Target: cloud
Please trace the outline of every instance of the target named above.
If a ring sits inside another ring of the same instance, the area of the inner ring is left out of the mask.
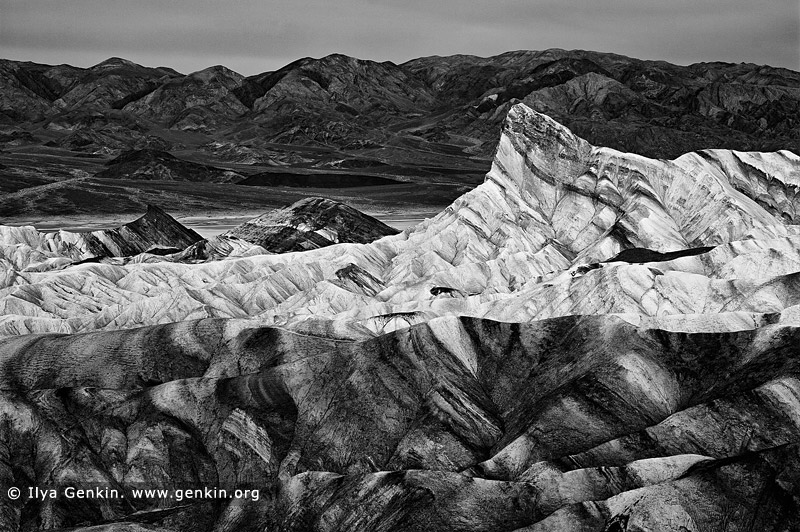
[[[508,1],[418,0],[313,0],[300,2],[251,0],[208,1],[203,0],[0,0],[0,56],[48,62],[70,62],[84,67],[116,54],[144,64],[167,64],[185,72],[221,62],[247,75],[279,67],[296,58],[337,52],[369,59],[401,61],[424,55],[466,53],[486,56],[518,49],[543,49],[553,47],[610,51],[647,59],[662,59],[679,63],[719,60],[757,62],[800,69],[800,17],[797,0],[773,0],[767,9],[758,3],[744,0],[609,0],[590,2],[571,0]]]

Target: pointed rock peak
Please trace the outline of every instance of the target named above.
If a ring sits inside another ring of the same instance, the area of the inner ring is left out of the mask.
[[[66,253],[74,259],[93,261],[105,257],[127,257],[148,251],[152,253],[160,253],[167,250],[172,251],[181,250],[201,240],[202,236],[181,224],[162,209],[154,205],[148,205],[146,213],[137,219],[116,228],[82,233],[59,232],[58,236],[62,241]]]
[[[132,249],[118,255],[123,256],[145,251],[151,247],[158,245],[165,247],[183,249],[202,239],[201,235],[183,225],[161,208],[155,205],[148,204],[146,213],[139,218],[119,228],[116,232],[123,236],[126,244]]]
[[[506,188],[517,189],[521,191],[533,185],[528,176],[533,175],[551,183],[561,182],[567,176],[581,175],[587,170],[592,147],[588,142],[575,135],[566,127],[546,115],[538,112],[521,103],[516,103],[508,112],[491,170],[486,177],[487,181],[493,181]]]
[[[582,139],[573,134],[568,128],[545,114],[535,111],[523,103],[515,103],[508,112],[504,126],[504,133],[510,134],[515,138],[526,138],[535,143],[549,147],[556,147],[556,144],[569,146],[582,143],[589,145]]]
[[[171,216],[166,213],[163,209],[157,206],[152,204],[148,204],[146,212],[143,217],[151,217],[149,218],[158,217],[167,217],[174,220]]]
[[[148,242],[151,246],[158,243],[167,244],[171,247],[182,249],[204,238],[191,229],[184,226],[164,210],[156,205],[148,204],[146,213],[137,219],[121,227],[137,235],[142,242]],[[148,247],[144,247],[140,251],[145,251]]]
[[[399,233],[399,231],[368,215],[346,204],[322,197],[309,197],[301,200],[283,209],[270,213],[265,216],[285,216],[292,219],[292,223],[302,223],[310,226],[321,227],[333,224],[338,225],[369,228],[385,235]]]

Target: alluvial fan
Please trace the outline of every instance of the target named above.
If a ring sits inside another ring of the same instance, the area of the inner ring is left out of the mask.
[[[328,201],[315,200],[254,220],[225,238],[246,241],[240,253],[198,254],[195,240],[160,255],[137,248],[124,261],[106,254],[91,263],[61,240],[27,229],[0,228],[4,277],[0,279],[0,476],[3,486],[64,490],[67,485],[113,490],[126,498],[0,498],[0,525],[19,530],[97,526],[107,530],[622,531],[795,530],[800,525],[800,238],[796,220],[800,157],[790,152],[760,153],[711,150],[660,161],[591,145],[548,117],[521,104],[511,107],[486,181],[432,219],[394,236],[366,217]],[[285,226],[303,237],[305,251],[268,250],[260,246]],[[169,490],[166,495],[136,493],[149,488]]]

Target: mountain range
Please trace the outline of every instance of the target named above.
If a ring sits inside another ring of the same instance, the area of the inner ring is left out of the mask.
[[[0,217],[30,218],[48,211],[46,189],[71,199],[60,207],[63,213],[83,213],[99,195],[107,198],[100,208],[113,212],[138,212],[147,202],[169,210],[174,193],[187,198],[187,210],[198,211],[208,195],[220,197],[215,208],[279,206],[264,190],[255,200],[230,188],[229,199],[218,188],[200,183],[182,189],[175,179],[220,182],[219,173],[231,172],[245,178],[264,175],[253,182],[272,188],[288,173],[323,189],[363,175],[364,182],[414,184],[420,196],[433,195],[441,208],[480,182],[490,166],[506,114],[518,101],[552,117],[591,143],[653,158],[674,159],[687,152],[721,148],[748,151],[800,151],[800,72],[750,64],[710,63],[680,66],[660,61],[645,61],[607,53],[555,50],[517,51],[486,58],[471,56],[425,57],[399,64],[362,60],[336,54],[317,59],[303,58],[275,71],[245,77],[220,65],[186,75],[166,67],[148,68],[115,57],[89,68],[0,60],[0,172],[2,191],[15,194],[13,201],[0,199]],[[141,152],[168,153],[184,165],[197,164],[217,169],[217,173],[170,172],[171,188],[159,181],[160,169],[141,158]],[[120,184],[96,178],[110,174],[104,165],[119,156],[137,159],[141,170],[115,174]],[[137,189],[141,202],[113,201],[113,186]],[[344,191],[345,196],[378,199],[389,191]],[[147,174],[154,183],[139,182]]]
[[[86,240],[139,239],[132,256],[85,245],[72,256],[74,236],[49,236],[31,227],[0,226],[4,278],[0,279],[0,477],[6,486],[107,486],[127,495],[139,487],[257,489],[259,496],[230,499],[155,497],[76,500],[0,500],[0,523],[12,529],[153,530],[618,531],[794,530],[800,526],[800,298],[800,227],[796,222],[800,157],[790,149],[771,152],[706,149],[666,160],[595,145],[546,114],[517,101],[508,107],[485,180],[429,219],[398,234],[352,208],[329,200],[306,200],[265,215],[215,239],[193,241],[168,214],[151,208],[135,232],[122,228]],[[399,96],[381,104],[387,117],[414,101]]]

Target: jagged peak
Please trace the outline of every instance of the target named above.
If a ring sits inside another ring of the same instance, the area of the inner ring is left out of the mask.
[[[555,130],[573,136],[571,130],[546,114],[536,111],[522,102],[518,102],[511,106],[507,114],[505,124],[506,129],[511,124],[524,122],[535,126],[539,124],[550,130]]]
[[[568,249],[564,257],[570,262],[606,260],[626,248],[646,248],[663,253],[679,249],[697,248],[741,239],[782,237],[795,232],[781,220],[794,221],[793,215],[759,199],[756,182],[765,180],[781,187],[795,186],[795,175],[800,175],[797,159],[781,153],[736,153],[726,149],[703,153],[691,152],[673,160],[653,159],[604,147],[595,147],[550,117],[518,102],[509,109],[492,166],[483,185],[459,204],[470,212],[489,212],[487,205],[498,204],[516,226],[524,219],[529,234],[535,226],[543,241],[532,244],[538,249],[551,239],[555,247]],[[494,234],[499,229],[494,219],[484,219],[482,234]]]
[[[150,228],[150,232],[156,230],[160,232],[172,233],[173,232],[185,237],[193,238],[196,241],[203,238],[193,230],[184,226],[165,210],[157,205],[148,203],[144,214],[138,218],[121,226],[114,229],[96,232],[95,233],[114,231],[118,232],[126,228],[130,230],[139,227],[146,226]],[[156,235],[150,235],[151,237]]]
[[[559,176],[572,175],[580,175],[585,170],[593,147],[588,142],[574,134],[571,130],[545,114],[536,111],[521,102],[512,106],[507,114],[501,136],[490,172],[486,175],[486,181],[494,181],[504,187],[510,187],[520,190],[529,185],[526,175],[532,172],[540,176],[546,176],[552,180],[558,180]],[[521,161],[517,160],[518,155],[523,155],[525,168],[519,167]],[[515,167],[517,171],[510,172],[505,171]]]

